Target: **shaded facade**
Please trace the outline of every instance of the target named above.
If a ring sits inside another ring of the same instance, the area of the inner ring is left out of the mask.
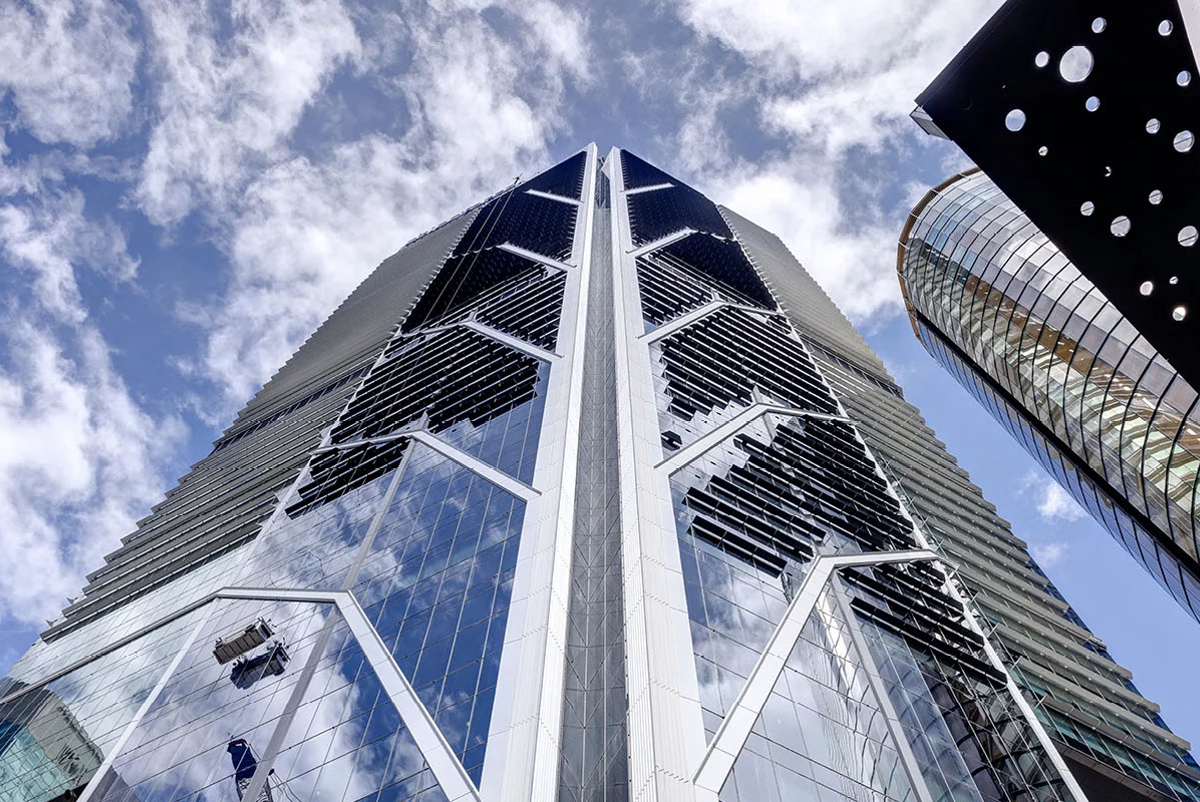
[[[990,511],[945,453],[926,428],[899,428],[865,410],[875,391],[903,399],[870,350],[776,239],[628,151],[586,148],[530,180],[503,190],[386,259],[243,410],[235,423],[114,555],[0,684],[0,800],[82,798],[96,802],[239,799],[432,800],[914,800],[1198,799],[1182,777],[1187,745],[1166,731],[1137,692],[1099,679],[1127,676],[1061,602],[994,514],[986,531],[1026,583],[994,605],[1018,610],[999,623],[980,600],[990,578],[970,551],[952,552],[922,519],[936,497]],[[1107,744],[1135,716],[1154,734],[1120,751],[1141,779],[1071,753],[1051,706],[1084,738]],[[94,751],[68,775],[19,784],[58,747],[86,740]],[[1091,675],[1077,676],[1082,643],[1098,649]],[[1104,798],[1089,770],[1127,795]],[[914,440],[879,458],[894,431]],[[974,543],[980,533],[956,531],[943,542]],[[989,632],[1007,622],[1028,640]]]
[[[1200,411],[1195,390],[1035,225],[980,171],[953,178],[928,194],[913,212],[902,239],[898,265],[915,331],[925,346],[1193,616],[1200,617],[1200,563],[1197,559],[1196,483],[1200,460]]]

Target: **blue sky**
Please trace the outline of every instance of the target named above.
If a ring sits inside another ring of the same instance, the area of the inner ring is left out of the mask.
[[[924,137],[907,118],[914,97],[1000,3],[996,0],[809,0],[621,0],[594,6],[554,0],[495,5],[479,0],[435,0],[375,8],[328,0],[219,3],[63,1],[52,4],[0,3],[0,501],[0,667],[9,665],[141,515],[199,458],[233,413],[373,266],[411,237],[494,190],[593,141],[629,147],[781,236],[877,349],[947,444],[1042,561],[1052,578],[1180,734],[1200,742],[1200,703],[1191,678],[1200,659],[1200,631],[921,350],[904,318],[894,272],[895,240],[909,208],[925,189],[966,164],[952,145]]]

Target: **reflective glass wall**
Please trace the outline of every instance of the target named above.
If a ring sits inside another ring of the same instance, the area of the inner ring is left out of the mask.
[[[1200,409],[1195,391],[1048,239],[980,172],[955,177],[928,195],[915,210],[902,238],[899,270],[916,332],[929,351],[954,374],[1149,571],[1192,614],[1200,617],[1200,564],[1198,560],[1196,488],[1200,461]]]
[[[726,800],[1069,800],[1073,795],[1030,713],[1022,709],[1003,669],[991,660],[984,639],[902,506],[800,338],[718,208],[701,194],[627,151],[620,151],[614,175],[619,248],[618,284],[625,328],[617,334],[628,355],[629,428],[639,522],[627,536],[625,565],[640,564],[648,588],[639,619],[627,619],[629,657],[644,650],[648,713],[683,721],[677,752],[690,750],[695,798]],[[664,795],[673,791],[671,741],[649,736],[658,767],[646,767],[646,779]],[[637,641],[638,627],[660,632],[677,621],[688,628],[669,642]],[[632,703],[641,690],[630,670],[630,732],[637,735],[643,712]],[[655,684],[673,684],[685,700],[655,698]],[[630,765],[635,785],[642,779],[636,757]],[[674,554],[660,539],[675,536]],[[682,646],[693,660],[680,664]]]

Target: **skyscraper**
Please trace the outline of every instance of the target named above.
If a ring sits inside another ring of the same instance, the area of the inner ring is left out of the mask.
[[[412,241],[375,270],[242,411],[213,449],[144,521],[0,684],[0,795],[110,802],[219,799],[442,800],[966,800],[1200,799],[1200,777],[1186,751],[1044,577],[932,435],[861,339],[777,239],[627,151],[588,148]],[[58,746],[83,743],[93,750],[67,773]]]
[[[920,200],[902,234],[898,267],[913,326],[922,343],[1046,468],[1193,616],[1200,618],[1200,562],[1198,558],[1196,489],[1200,459],[1200,413],[1195,390],[1051,241],[981,171],[971,171],[942,183]]]
[[[1196,799],[1200,794],[1200,775],[1184,741],[1171,732],[1159,714],[1159,707],[1139,694],[1129,671],[1114,661],[1103,640],[1089,629],[1029,554],[1026,547],[946,449],[858,333],[776,237],[723,208],[736,234],[790,316],[824,377],[858,427],[860,433],[922,531],[954,566],[990,639],[1091,800]]]
[[[1200,210],[1194,190],[1200,171],[1196,134],[1200,129],[1196,52],[1200,41],[1200,21],[1190,0],[1131,3],[1114,0],[1065,0],[1049,4],[1035,0],[1008,0],[918,97],[914,118],[927,132],[952,139],[1061,250],[1143,337],[1194,385],[1200,384],[1200,281],[1195,270]]]

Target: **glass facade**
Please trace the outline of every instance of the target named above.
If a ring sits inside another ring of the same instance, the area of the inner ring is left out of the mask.
[[[1128,672],[1111,658],[1102,639],[1087,627],[1029,555],[1027,548],[950,454],[877,357],[777,237],[728,209],[721,209],[754,264],[768,282],[826,379],[923,533],[951,562],[996,650],[1003,655],[1012,676],[1090,799],[1195,799],[1198,777],[1186,743],[1168,730],[1156,706],[1139,694]]]
[[[796,282],[775,272],[777,256],[744,221],[630,152],[591,146],[419,237],[378,267],[251,401],[231,427],[0,683],[0,802],[153,802],[214,800],[372,802],[526,799],[584,800],[1081,802],[1086,796],[1061,752],[1065,731],[1044,702],[1064,697],[1004,643],[992,646],[992,609],[969,603],[974,588],[948,569],[889,462],[878,457],[872,420],[860,421],[849,370],[870,353],[852,329],[840,342],[810,338],[806,325],[830,326],[841,317],[795,262]],[[902,400],[882,367],[858,373],[860,386]],[[1093,712],[1120,727],[1137,704],[1112,712],[1105,695]],[[1051,653],[1085,650],[1029,627]],[[812,310],[792,307],[798,291]],[[904,480],[925,486],[916,468]]]
[[[564,313],[564,300],[582,258],[583,188],[590,153],[585,151],[422,236],[378,268],[242,412],[233,428],[89,583],[82,600],[71,606],[0,684],[0,800],[90,799],[111,802],[210,799],[447,800],[479,795],[518,569],[526,534],[547,511],[537,508],[563,442],[561,415],[546,415],[546,399],[571,377],[557,366],[560,334],[571,334],[577,316]],[[529,587],[520,599],[528,619]]]
[[[1195,390],[984,174],[977,172],[954,179],[929,195],[916,210],[902,244],[901,277],[917,334],[926,348],[972,392],[1062,484],[1194,616],[1200,617],[1200,562],[1198,558],[1196,489],[1200,463],[1200,414]]]
[[[643,566],[658,596],[680,593],[693,665],[680,664],[663,643],[641,642],[627,622],[627,652],[645,648],[649,686],[672,677],[683,694],[695,686],[701,715],[681,705],[679,713],[704,731],[687,733],[701,756],[695,784],[724,801],[807,799],[834,800],[1066,799],[1072,792],[1006,685],[1007,674],[987,657],[985,643],[960,601],[946,591],[947,577],[936,564],[909,557],[874,565],[873,558],[919,552],[924,544],[809,351],[718,208],[703,196],[625,150],[620,155],[618,206],[623,199],[629,230],[617,271],[624,298],[635,469],[656,462],[658,470],[637,475],[639,507],[667,512],[678,543],[676,554],[660,551],[653,530],[626,537],[631,560],[660,563],[668,573]],[[656,765],[647,778],[667,794],[670,742],[654,743]],[[641,624],[651,631],[676,619],[676,612],[647,605]],[[865,562],[826,581],[813,579],[829,559]],[[663,699],[649,714],[672,715],[674,706]],[[631,704],[629,727],[637,734],[641,711]],[[655,461],[636,458],[647,450]]]

